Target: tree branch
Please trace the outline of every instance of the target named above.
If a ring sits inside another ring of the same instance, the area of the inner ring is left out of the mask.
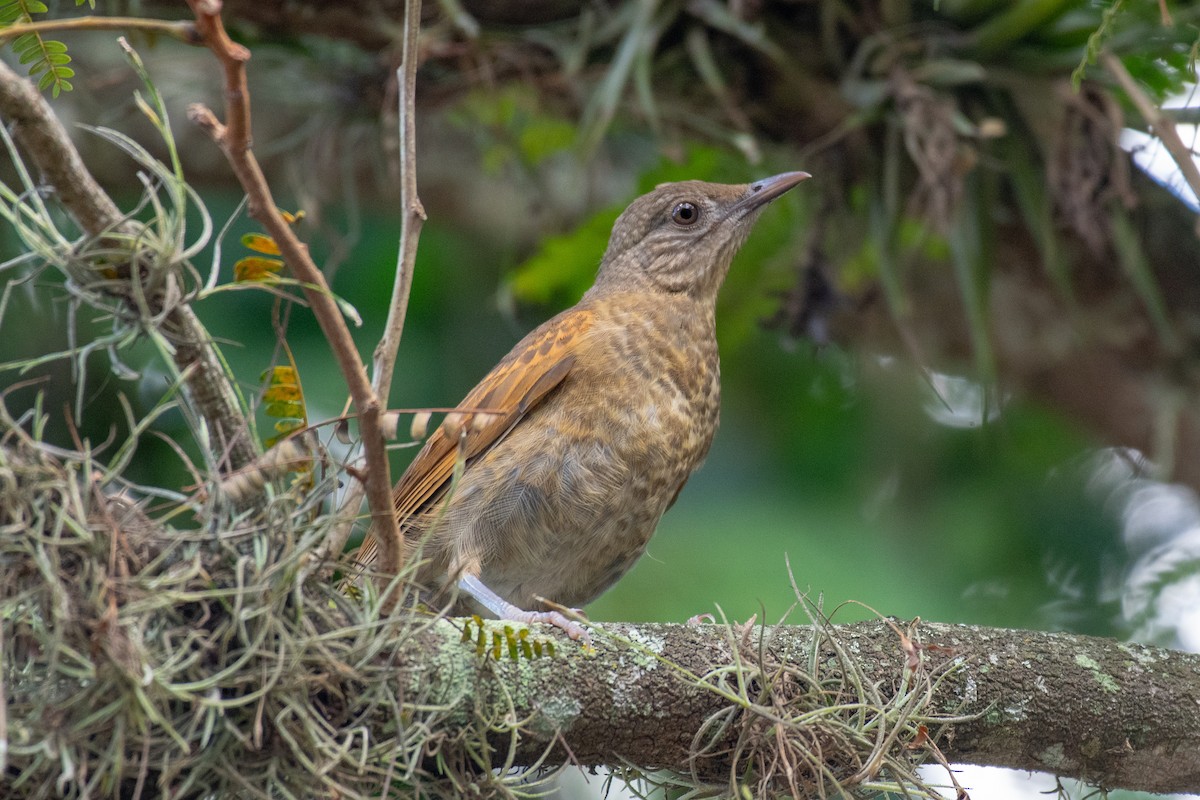
[[[343,796],[391,796],[388,787],[422,797],[459,797],[462,783],[502,782],[513,768],[571,763],[665,768],[684,774],[684,783],[766,794],[814,795],[835,785],[877,789],[888,781],[911,786],[916,761],[948,761],[1047,771],[1108,787],[1170,792],[1200,789],[1200,656],[1078,635],[882,620],[844,625],[593,625],[593,649],[585,650],[546,626],[436,618],[403,604],[384,617],[370,597],[357,602],[322,580],[299,581],[300,567],[325,532],[302,503],[270,527],[235,530],[201,541],[160,526],[119,497],[79,489],[80,468],[91,456],[42,445],[12,421],[0,396],[0,475],[8,488],[0,512],[0,598],[0,688],[9,723],[7,778],[21,774],[28,797],[88,774],[112,787],[136,783],[178,789],[178,797],[325,793]]]
[[[190,21],[176,21],[134,17],[115,17],[90,16],[62,19],[39,20],[31,22],[11,25],[0,30],[0,44],[28,33],[41,34],[62,31],[137,30],[170,36],[188,44],[199,44],[194,24]]]
[[[1102,786],[1160,792],[1196,791],[1200,781],[1200,656],[1078,635],[1010,630],[921,622],[918,631],[926,670],[951,661],[956,668],[935,684],[930,709],[979,716],[948,725],[937,740],[948,761],[1052,772]],[[565,646],[566,657],[497,662],[461,642],[460,619],[430,628],[429,640],[404,648],[395,672],[401,697],[419,690],[453,708],[455,724],[470,725],[470,717],[523,719],[527,733],[518,744],[517,764],[532,764],[558,736],[562,743],[550,759],[562,763],[571,755],[581,765],[628,763],[687,772],[697,764],[692,759],[698,730],[732,704],[703,679],[738,660],[722,626],[608,624],[594,633],[596,656]],[[893,626],[883,621],[832,626],[833,635],[864,669],[866,679],[889,691],[900,684],[908,655]],[[756,653],[761,639],[770,658],[785,663],[805,663],[813,648],[814,627],[780,626],[747,634],[743,653]],[[702,765],[706,772],[723,775],[729,766],[717,757]],[[738,709],[743,714],[763,713],[762,703],[755,709]],[[487,623],[489,631],[501,629],[501,623]]]
[[[1181,139],[1177,130],[1177,123],[1162,109],[1154,104],[1146,94],[1138,85],[1121,60],[1109,52],[1103,51],[1098,58],[1105,68],[1117,81],[1143,118],[1162,142],[1194,194],[1200,199],[1200,169],[1196,164],[1193,152]]]
[[[407,310],[420,232],[426,215],[417,191],[416,170],[415,117],[416,72],[419,60],[420,0],[407,2],[402,57],[402,69],[397,72],[398,92],[398,120],[401,167],[400,197],[404,215],[401,222],[398,262],[387,322],[383,335],[374,353],[373,385],[382,405],[386,406]]]
[[[223,125],[208,108],[194,104],[189,110],[189,117],[208,132],[224,153],[248,198],[248,211],[277,243],[280,253],[304,288],[305,296],[342,372],[357,412],[365,462],[363,479],[372,522],[380,543],[380,568],[392,575],[399,573],[403,556],[400,546],[400,533],[392,508],[390,471],[381,423],[383,408],[367,377],[366,370],[353,339],[325,279],[308,252],[277,209],[270,188],[251,149],[250,99],[244,70],[251,53],[230,39],[221,21],[219,0],[189,0],[200,36],[221,64],[225,77],[226,121]]]

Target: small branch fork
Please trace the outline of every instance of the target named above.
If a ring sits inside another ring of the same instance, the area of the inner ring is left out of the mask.
[[[205,130],[225,154],[235,174],[248,196],[248,214],[261,224],[278,245],[281,254],[297,279],[305,285],[304,294],[335,356],[357,410],[365,463],[361,476],[372,523],[380,548],[379,570],[392,577],[403,567],[403,553],[398,523],[392,508],[390,473],[382,424],[385,406],[368,379],[366,368],[324,277],[301,242],[278,211],[267,182],[251,149],[250,101],[245,68],[251,52],[230,39],[221,21],[221,0],[187,0],[196,18],[196,28],[202,42],[212,51],[223,68],[226,106],[224,125],[208,107],[196,103],[189,108],[189,118]]]
[[[382,408],[387,408],[395,362],[404,326],[411,287],[418,241],[426,214],[417,192],[415,140],[415,79],[419,56],[419,41],[421,6],[420,0],[409,0],[406,4],[401,56],[403,66],[397,71],[398,93],[398,121],[401,168],[400,198],[403,211],[397,268],[385,330],[373,354],[372,385]],[[352,529],[352,518],[333,531],[328,547],[329,552],[340,553]],[[342,509],[356,509],[361,502],[364,489],[363,484],[356,484],[346,494]],[[386,543],[381,540],[379,574],[386,579],[397,573],[387,566]],[[398,552],[403,552],[399,538],[393,548]]]

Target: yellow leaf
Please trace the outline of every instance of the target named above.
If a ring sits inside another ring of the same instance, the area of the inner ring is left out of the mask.
[[[294,418],[303,419],[305,415],[304,403],[293,401],[291,402],[266,402],[264,412],[267,416],[278,418]]]
[[[246,233],[241,238],[242,244],[247,248],[254,251],[270,255],[280,255],[280,251],[277,244],[272,237],[259,233]]]
[[[234,266],[234,276],[235,282],[255,282],[272,283],[279,280],[278,273],[285,264],[280,260],[260,257],[247,257],[236,262]]]
[[[299,419],[281,419],[275,423],[274,427],[277,432],[281,434],[285,434],[304,427],[303,421]]]
[[[299,210],[294,213],[282,209],[278,209],[280,214],[289,225],[294,225],[305,218],[306,214],[303,210]]]
[[[282,439],[293,432],[306,427],[306,423],[303,419],[291,418],[277,420],[273,427],[279,435],[265,439],[264,445],[269,449],[274,446]],[[302,470],[301,466],[297,465],[287,470],[293,472]]]
[[[291,484],[293,487],[302,486],[308,488],[312,488],[312,482],[313,462],[309,459],[293,465],[291,471],[296,474]]]
[[[270,382],[273,384],[298,384],[298,377],[297,370],[292,365],[276,365],[269,370],[270,376]],[[265,372],[259,377],[261,379],[266,377],[267,373]]]
[[[276,419],[275,430],[281,435],[269,438],[266,442],[268,448],[289,432],[308,426],[307,413],[297,370],[293,363],[286,365],[277,365],[263,372],[259,379],[266,380],[267,385],[263,393],[263,411],[265,415]],[[290,349],[286,351],[291,362]]]
[[[296,383],[276,383],[273,381],[271,386],[267,388],[263,395],[264,402],[303,402],[303,397],[301,388]]]

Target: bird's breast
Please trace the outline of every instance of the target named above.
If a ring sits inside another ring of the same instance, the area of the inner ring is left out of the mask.
[[[595,423],[625,441],[631,459],[648,469],[660,469],[683,478],[700,464],[707,452],[718,423],[720,397],[718,352],[710,314],[692,313],[667,306],[616,308],[598,327],[588,346],[592,351],[580,366],[578,391],[599,394],[603,401],[584,404],[597,412]]]

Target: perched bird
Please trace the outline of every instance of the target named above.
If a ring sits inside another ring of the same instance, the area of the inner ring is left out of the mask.
[[[531,611],[545,599],[564,606],[582,606],[598,596],[623,575],[642,554],[659,521],[707,453],[719,421],[719,365],[715,326],[715,302],[732,260],[764,206],[808,177],[804,172],[788,172],[747,185],[727,185],[693,181],[665,184],[637,199],[617,218],[595,282],[578,304],[534,329],[505,356],[434,432],[394,488],[394,501],[409,556],[424,559],[416,579],[435,594],[456,584],[461,593],[458,611],[471,612],[466,595],[496,617],[528,622],[552,622],[579,639],[584,629],[555,611]],[[376,542],[369,538],[359,553],[359,562],[369,568],[376,556]],[[465,466],[457,483],[452,480],[458,462]]]

